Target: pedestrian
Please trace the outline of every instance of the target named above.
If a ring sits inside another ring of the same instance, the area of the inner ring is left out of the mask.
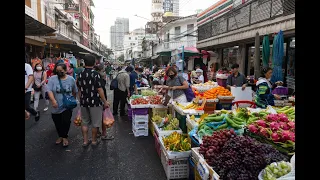
[[[84,64],[81,62],[78,68],[77,67],[76,76],[78,77],[80,73],[84,70]]]
[[[63,100],[64,96],[68,97],[72,96],[76,97],[77,89],[74,78],[66,74],[67,70],[67,67],[65,63],[59,63],[55,65],[54,71],[54,75],[49,80],[47,86],[48,91],[48,95],[51,101],[52,105],[52,118],[54,122],[59,138],[55,142],[57,145],[63,142],[63,147],[67,147],[69,145],[68,136],[69,131],[71,122],[72,113],[72,109],[67,109],[63,103],[65,101]]]
[[[236,87],[242,87],[242,90],[245,90],[247,81],[245,76],[238,71],[239,67],[239,65],[237,64],[233,64],[231,68],[232,70],[232,74],[229,75],[227,79],[227,88],[231,89],[230,88],[231,86]]]
[[[106,99],[104,91],[102,87],[102,79],[99,73],[93,69],[95,62],[95,57],[89,54],[84,57],[85,69],[80,73],[77,81],[77,85],[79,89],[80,103],[81,115],[82,121],[82,125],[83,145],[81,146],[85,147],[89,145],[89,141],[88,136],[89,126],[92,126],[92,139],[91,144],[96,145],[100,142],[97,137],[98,135],[98,129],[101,128],[102,122],[101,124],[103,111],[102,102],[104,107],[104,108],[108,108],[109,104]]]
[[[30,113],[25,110],[25,120],[28,120],[30,117]]]
[[[67,71],[67,75],[68,75],[74,78],[75,80],[76,78],[75,70],[73,64],[70,64],[69,70]]]
[[[139,80],[139,76],[142,74],[143,70],[144,69],[137,67],[139,68],[135,68],[135,70],[130,73],[130,95],[134,94],[132,93],[135,92],[135,94],[138,94],[137,85],[137,81]],[[131,67],[130,71],[132,69]]]
[[[189,88],[188,82],[181,76],[178,76],[177,70],[173,67],[171,67],[166,71],[166,75],[169,77],[166,82],[166,85],[170,87],[168,87],[169,92],[168,93],[171,98],[173,101],[182,102],[188,102],[184,91],[185,89]]]
[[[39,63],[35,65],[34,74],[34,83],[33,87],[35,92],[34,93],[34,108],[37,112],[40,98],[40,94],[42,94],[43,99],[45,99],[45,106],[44,111],[47,111],[48,109],[49,104],[49,100],[44,98],[46,98],[47,87],[46,89],[47,74],[43,67],[41,63]]]
[[[107,80],[106,78],[107,82],[108,85],[108,81],[109,83],[112,79],[111,75],[112,69],[111,65],[108,63],[107,64],[105,70]]]
[[[40,117],[40,113],[35,110],[30,106],[31,98],[31,93],[34,80],[34,76],[32,68],[29,64],[25,63],[25,110],[26,110],[32,114],[34,117],[35,115],[35,120],[36,122],[39,121]]]
[[[130,85],[130,78],[129,74],[132,70],[132,66],[128,66],[125,70],[121,70],[117,75],[116,79],[118,82],[118,88],[114,90],[114,95],[113,110],[113,114],[114,116],[118,115],[118,114],[119,102],[120,104],[120,116],[126,116],[125,111],[125,105],[127,102],[127,97],[130,97],[130,89],[129,91]]]

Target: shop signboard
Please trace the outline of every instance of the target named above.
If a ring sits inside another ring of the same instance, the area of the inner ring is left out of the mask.
[[[75,19],[79,19],[79,15],[80,17],[79,13],[75,13],[74,16]]]
[[[79,4],[69,3],[65,3],[64,6],[64,11],[65,11],[69,13],[78,13],[79,11]]]

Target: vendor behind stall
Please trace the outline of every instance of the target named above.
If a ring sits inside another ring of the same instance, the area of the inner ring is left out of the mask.
[[[261,74],[261,76],[256,83],[257,88],[255,100],[256,105],[261,108],[265,108],[269,105],[274,106],[274,99],[281,99],[279,95],[274,94],[270,93],[272,92],[272,85],[270,81],[270,79],[272,75],[272,69],[270,68],[263,68]]]
[[[173,67],[171,67],[166,71],[166,75],[169,77],[166,82],[166,85],[170,87],[168,87],[169,92],[168,93],[171,97],[173,101],[184,102],[188,102],[186,96],[183,90],[189,88],[188,83],[182,76],[178,76],[177,70]]]
[[[193,84],[199,84],[204,83],[204,79],[203,70],[199,69],[197,69],[196,72],[196,77],[194,77],[193,82]]]
[[[238,68],[239,70],[239,65],[237,64],[233,64],[231,68],[232,70],[232,74],[228,76],[227,81],[227,87],[229,90],[231,86],[236,87],[242,87],[242,89],[243,91],[246,87],[246,78],[243,74],[239,73]]]

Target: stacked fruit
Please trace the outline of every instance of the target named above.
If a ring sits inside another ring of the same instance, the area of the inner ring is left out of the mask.
[[[195,109],[199,108],[199,107],[198,103],[192,102],[185,106],[177,102],[176,103],[177,107],[178,106],[183,110],[191,109]]]
[[[232,96],[231,92],[227,89],[221,86],[219,86],[208,90],[203,93],[200,93],[196,91],[194,92],[195,94],[195,96],[203,97],[207,99],[215,99],[219,96]]]
[[[184,151],[189,151],[191,149],[191,145],[188,141],[187,137],[176,132],[173,132],[173,133],[166,137],[162,137],[163,142],[166,150],[171,151],[179,152]]]
[[[153,121],[151,122],[155,122],[158,126],[162,123],[162,117],[158,115],[154,115],[156,116],[153,116],[151,120]]]
[[[294,107],[286,106],[282,108],[277,110],[277,113],[282,113],[287,115],[290,120],[294,120],[295,118],[295,111]]]
[[[163,125],[164,124],[161,128],[166,131],[169,130],[177,130],[181,129],[179,127],[179,120],[177,118],[173,118],[171,114],[169,114],[165,117],[164,121]]]
[[[161,102],[162,100],[161,96],[156,95],[154,96],[149,96],[148,98],[150,102],[150,104],[157,104],[158,105],[163,103]]]
[[[144,99],[146,98],[141,97],[139,98],[137,98],[131,101],[132,106],[133,105],[148,104],[149,104],[148,100]]]

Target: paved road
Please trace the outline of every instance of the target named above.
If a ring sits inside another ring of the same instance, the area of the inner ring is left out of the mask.
[[[140,138],[135,138],[132,133],[131,128],[131,121],[127,121],[127,117],[121,118],[117,116],[116,122],[109,132],[116,137],[110,141],[103,141],[96,147],[92,147],[82,148],[82,137],[80,129],[72,124],[69,135],[69,147],[65,148],[59,145],[54,145],[57,138],[57,133],[49,112],[41,112],[41,119],[36,124],[33,117],[25,123],[25,176],[27,180],[62,180],[66,179],[75,180],[99,180],[97,179],[109,180],[165,180],[166,178],[161,162],[154,148],[154,141],[152,136]],[[108,99],[112,99],[112,90],[108,94]],[[42,109],[44,103],[41,99],[40,106]],[[74,117],[77,111],[77,108],[74,112]]]

